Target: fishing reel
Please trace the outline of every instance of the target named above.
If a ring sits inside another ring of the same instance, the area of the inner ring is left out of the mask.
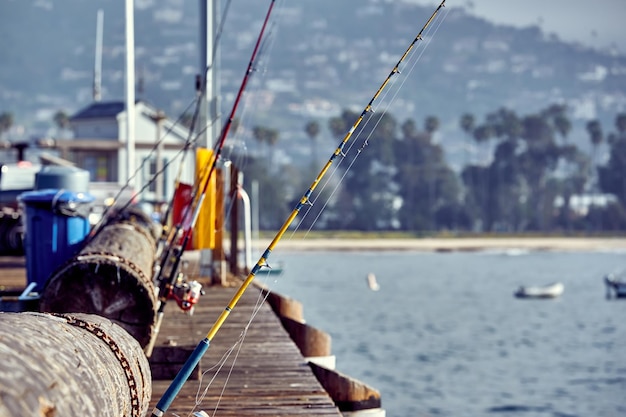
[[[175,283],[170,289],[168,296],[169,299],[175,300],[180,309],[189,315],[192,315],[195,304],[198,302],[200,296],[205,294],[201,284],[198,281],[194,280],[190,282],[186,281],[183,273],[179,273]]]

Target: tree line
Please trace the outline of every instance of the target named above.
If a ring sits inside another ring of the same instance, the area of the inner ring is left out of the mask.
[[[314,222],[316,229],[373,231],[396,230],[416,233],[442,231],[469,232],[539,232],[552,233],[626,231],[626,113],[619,113],[607,134],[598,120],[590,120],[585,125],[592,151],[586,153],[570,141],[572,124],[565,105],[551,105],[535,113],[521,115],[505,107],[487,114],[481,121],[468,112],[459,118],[458,125],[465,135],[464,144],[466,151],[462,168],[457,174],[448,163],[441,142],[434,139],[441,123],[436,116],[427,116],[421,127],[411,118],[400,123],[389,113],[373,114],[365,126],[354,134],[366,139],[366,149],[350,167],[339,175],[343,179],[321,190],[313,205],[302,210],[300,215],[301,227],[310,227]],[[278,172],[262,157],[248,157],[244,167],[246,188],[253,179],[260,184],[261,229],[278,228],[300,198],[322,167],[316,166],[318,138],[322,127],[318,121],[309,121],[303,128],[310,141],[312,159],[311,168],[302,172],[294,167],[282,167]],[[328,128],[334,137],[343,137],[360,114],[345,109],[342,114],[327,121]],[[279,131],[258,126],[253,129],[253,138],[272,147],[278,142]],[[609,146],[609,159],[603,166],[598,161],[598,149],[603,142]],[[478,154],[470,155],[468,149],[478,149]]]
[[[616,114],[613,126],[606,130],[598,120],[589,120],[585,126],[592,152],[585,153],[569,140],[573,125],[565,105],[551,105],[537,112],[522,116],[504,107],[489,113],[481,121],[470,113],[462,114],[457,123],[464,135],[464,162],[458,174],[448,163],[441,141],[434,140],[440,126],[439,118],[427,116],[420,127],[412,117],[400,123],[389,113],[376,113],[353,134],[353,139],[361,138],[363,150],[348,170],[340,172],[327,187],[317,187],[314,205],[305,207],[300,216],[301,227],[309,227],[315,223],[316,229],[373,231],[397,230],[417,233],[439,231],[475,232],[544,232],[548,233],[626,231],[626,113]],[[252,137],[266,149],[265,153],[243,156],[244,186],[249,190],[254,179],[260,186],[261,229],[274,229],[280,226],[321,168],[318,149],[321,126],[319,121],[311,120],[302,128],[309,139],[311,162],[307,169],[291,166],[275,167],[272,156],[281,136],[279,130],[262,126],[252,128]],[[333,137],[342,138],[360,115],[345,109],[341,115],[327,119],[327,127]],[[13,114],[4,111],[0,116],[0,139],[13,125]],[[61,131],[68,128],[69,120],[65,111],[54,113],[53,121]],[[608,145],[609,157],[603,164],[599,159],[599,148],[604,142]],[[470,155],[470,148],[479,152]],[[234,131],[239,123],[234,120]]]

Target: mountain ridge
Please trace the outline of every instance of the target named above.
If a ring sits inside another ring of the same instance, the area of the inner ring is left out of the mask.
[[[626,108],[626,57],[560,41],[557,37],[543,33],[538,27],[517,28],[495,24],[468,14],[462,7],[446,6],[445,19],[423,53],[415,71],[406,80],[389,112],[400,119],[411,117],[419,121],[431,114],[442,119],[442,129],[455,129],[462,113],[469,111],[480,117],[503,106],[526,113],[538,110],[556,101],[569,104],[574,122],[597,118],[611,124],[615,113]],[[303,125],[310,119],[324,120],[346,108],[362,108],[435,8],[400,2],[319,0],[291,5],[278,1],[271,51],[261,76],[251,78],[249,99],[258,123],[281,129],[285,136],[304,136]],[[49,0],[10,1],[10,10],[0,13],[0,51],[7,64],[0,69],[0,112],[13,112],[16,122],[34,130],[50,128],[55,111],[75,112],[91,102],[96,12],[99,7],[105,11],[103,70],[103,100],[123,99],[124,43],[124,14],[119,2],[104,0],[99,3],[63,0],[64,8]],[[193,83],[199,60],[197,52],[198,24],[196,3],[170,0],[143,0],[135,2],[136,73],[143,80],[144,90],[137,94],[176,118],[194,98]],[[248,65],[249,55],[269,3],[249,0],[231,3],[220,45],[222,112],[228,107]]]

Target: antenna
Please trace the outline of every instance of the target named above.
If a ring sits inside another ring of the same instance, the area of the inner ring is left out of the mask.
[[[93,87],[93,100],[97,102],[101,100],[101,79],[102,57],[103,29],[103,10],[99,9],[97,13],[96,43],[95,52],[94,74]]]

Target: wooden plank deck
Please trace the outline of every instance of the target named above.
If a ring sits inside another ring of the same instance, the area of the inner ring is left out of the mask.
[[[260,415],[291,416],[313,415],[320,416],[340,416],[341,414],[326,391],[321,386],[297,347],[282,326],[280,321],[268,304],[263,302],[258,288],[250,285],[215,337],[201,362],[201,372],[208,371],[202,381],[210,380],[214,373],[208,369],[219,365],[220,360],[233,348],[231,353],[198,409],[205,409],[210,416],[216,408],[218,415],[256,416]],[[154,349],[174,343],[184,346],[194,347],[202,340],[238,288],[209,286],[195,308],[193,316],[189,317],[177,310],[177,306],[168,303],[162,327]],[[191,410],[195,403],[196,393],[205,389],[198,380],[189,381],[183,388],[169,410],[183,416]],[[168,386],[170,381],[153,381],[153,406]],[[247,325],[258,307],[258,311],[249,326]],[[227,384],[222,394],[223,383],[228,379]]]
[[[259,298],[260,289],[250,286],[215,337],[200,363],[200,371],[204,374],[202,378],[190,378],[168,410],[167,416],[186,416],[195,411],[205,410],[209,415],[222,416],[300,416],[304,415],[338,417],[342,415],[331,398],[318,381],[297,347],[282,326],[280,321],[269,305]],[[168,352],[184,361],[187,355],[204,337],[235,292],[237,287],[210,286],[205,288],[206,294],[201,297],[192,316],[184,315],[173,302],[168,302],[162,327],[156,343],[153,358]],[[25,287],[26,280],[23,258],[0,258],[0,287],[4,290]],[[158,380],[152,379],[153,392],[148,415],[169,385],[172,379]],[[179,364],[171,363],[174,372],[179,369]],[[249,326],[252,315],[259,305],[258,310]]]

